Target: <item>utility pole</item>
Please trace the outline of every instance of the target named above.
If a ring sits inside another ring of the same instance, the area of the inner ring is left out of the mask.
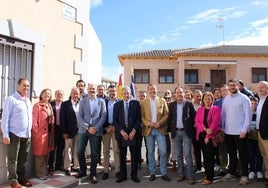
[[[225,41],[224,26],[224,18],[222,17],[218,17],[217,19],[219,22],[220,23],[216,26],[222,30],[222,41],[223,45],[225,45]]]

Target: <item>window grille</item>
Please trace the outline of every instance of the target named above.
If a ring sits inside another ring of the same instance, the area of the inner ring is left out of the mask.
[[[25,78],[29,79],[30,83],[32,78],[33,56],[33,45],[29,43],[6,37],[0,35],[0,67],[1,77],[0,86],[1,90],[0,111],[0,115],[1,115],[5,99],[10,95],[16,91],[19,78]]]

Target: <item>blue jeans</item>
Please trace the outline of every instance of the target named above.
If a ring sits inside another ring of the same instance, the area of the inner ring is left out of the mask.
[[[87,132],[83,133],[79,133],[78,136],[78,157],[80,168],[80,173],[85,173],[86,175],[86,169],[87,169],[85,157],[85,150],[89,139],[91,151],[91,159],[90,172],[90,176],[96,176],[96,170],[97,164],[99,160],[99,157],[101,145],[101,136],[91,135]]]
[[[147,136],[145,138],[148,151],[149,169],[151,175],[154,174],[155,176],[156,172],[155,153],[155,141],[156,141],[158,146],[160,158],[160,171],[163,176],[167,174],[167,152],[166,137],[160,133],[158,129],[152,128],[151,133]]]
[[[192,154],[192,139],[188,137],[188,136],[184,130],[177,130],[175,136],[174,140],[175,148],[177,148],[178,152],[177,160],[178,166],[178,175],[180,176],[184,176],[184,171],[183,156],[184,154],[186,159],[187,165],[187,178],[195,177],[194,176],[194,172]]]

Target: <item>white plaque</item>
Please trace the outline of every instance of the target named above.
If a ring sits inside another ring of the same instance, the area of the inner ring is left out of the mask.
[[[64,4],[63,5],[63,13],[62,11],[63,17],[64,17],[69,20],[75,22],[76,20],[76,12],[75,8],[72,7],[68,5]]]

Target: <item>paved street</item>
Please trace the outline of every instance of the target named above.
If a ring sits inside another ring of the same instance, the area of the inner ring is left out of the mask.
[[[88,181],[88,178],[85,182],[81,182],[79,186],[76,186],[76,188],[97,187],[126,187],[130,188],[145,187],[151,188],[150,187],[156,188],[183,187],[195,187],[222,188],[233,188],[242,187],[239,183],[239,179],[227,182],[219,182],[219,180],[215,180],[213,184],[205,186],[200,184],[201,179],[203,175],[203,171],[196,174],[196,184],[192,185],[189,185],[187,181],[179,182],[176,181],[177,177],[177,172],[171,172],[169,168],[168,173],[168,174],[171,178],[171,182],[166,182],[162,180],[160,176],[154,181],[153,182],[149,181],[149,174],[148,169],[147,169],[145,164],[143,163],[142,167],[143,168],[138,171],[138,176],[142,182],[138,183],[134,183],[130,178],[128,174],[128,180],[121,183],[116,183],[116,179],[114,175],[114,171],[113,169],[110,173],[110,178],[107,180],[101,180],[102,174],[104,173],[100,172],[97,177],[98,179],[98,183],[93,185],[92,183]],[[249,184],[243,187],[250,188],[266,188],[265,186],[266,182],[254,180]],[[130,172],[130,166],[128,163],[128,173]],[[159,167],[158,170],[158,174],[160,174],[159,171]]]
[[[249,184],[245,186],[238,185],[240,178],[232,181],[224,182],[220,182],[219,179],[221,177],[215,177],[215,180],[213,184],[205,186],[201,184],[201,179],[204,175],[203,171],[196,173],[196,182],[193,186],[188,184],[187,179],[182,182],[177,182],[177,172],[172,172],[169,167],[168,171],[168,175],[171,179],[171,181],[167,182],[161,179],[160,172],[159,168],[157,168],[157,178],[154,182],[149,181],[149,170],[147,169],[146,162],[142,162],[142,168],[138,172],[138,178],[142,181],[139,183],[135,183],[131,180],[130,175],[130,163],[128,163],[128,180],[120,183],[116,183],[116,179],[114,170],[111,170],[109,174],[110,175],[109,179],[105,180],[101,180],[103,173],[103,167],[99,165],[97,170],[98,174],[97,177],[98,183],[93,185],[89,180],[89,178],[83,179],[80,181],[79,185],[74,188],[86,188],[90,187],[103,188],[111,188],[115,187],[130,188],[145,188],[143,187],[150,188],[166,188],[185,187],[206,188],[204,187],[211,188],[236,188],[240,187],[250,188],[268,188],[268,186],[266,187],[265,186],[268,182],[259,181],[255,180]],[[143,141],[142,148],[142,158],[145,159],[146,150],[145,148],[145,144]],[[113,153],[111,150],[111,161],[113,164]],[[128,158],[130,157],[128,151]],[[157,149],[156,151],[156,157],[157,155]],[[88,172],[89,175],[89,169]]]

